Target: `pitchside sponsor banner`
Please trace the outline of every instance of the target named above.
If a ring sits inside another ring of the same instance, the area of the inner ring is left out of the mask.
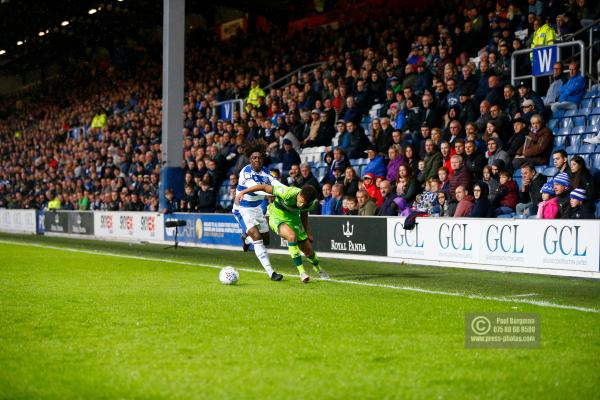
[[[47,233],[68,233],[69,227],[69,216],[67,212],[53,211],[46,211],[43,218],[44,230]]]
[[[592,220],[529,220],[418,218],[415,230],[405,231],[402,226],[404,218],[391,218],[387,220],[388,240],[388,256],[393,257],[438,261],[450,261],[479,264],[515,266],[530,268],[540,268],[600,272],[600,222]]]
[[[68,232],[72,234],[89,235],[94,235],[94,219],[93,212],[87,211],[89,212],[68,212]]]
[[[314,240],[313,244],[316,251],[321,252],[344,254],[377,255],[387,256],[386,223],[386,218],[360,217],[309,216],[309,221]],[[287,242],[283,239],[271,232],[271,239],[270,248],[287,249]]]
[[[94,232],[95,236],[104,237],[112,237],[127,238],[143,240],[164,240],[163,214],[144,212],[104,212],[102,211],[94,213]]]
[[[36,210],[12,210],[0,209],[0,231],[13,232],[36,233]]]
[[[165,221],[180,220],[186,221],[186,226],[178,228],[178,241],[201,244],[208,244],[232,246],[241,246],[241,242],[240,238],[242,231],[233,215],[229,214],[193,214],[176,213],[165,215]],[[167,241],[174,241],[175,228],[164,228],[164,239]]]

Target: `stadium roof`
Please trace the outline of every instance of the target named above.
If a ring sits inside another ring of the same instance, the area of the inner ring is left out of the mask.
[[[162,22],[163,1],[125,0],[63,0],[50,2],[41,0],[0,0],[0,71],[17,73],[33,66],[38,66],[53,61],[62,56],[68,56],[100,40],[117,39],[129,31],[160,26]],[[209,26],[214,25],[218,16],[217,7],[228,7],[251,13],[267,15],[274,21],[286,23],[291,0],[276,1],[270,0],[224,0],[214,1],[186,0],[186,14],[199,14],[205,18]]]

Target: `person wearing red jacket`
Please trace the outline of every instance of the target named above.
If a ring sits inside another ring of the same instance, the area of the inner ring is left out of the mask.
[[[383,202],[383,197],[380,191],[377,187],[375,181],[375,175],[372,173],[366,173],[363,178],[363,184],[369,196],[374,199],[377,206],[380,207]]]
[[[503,215],[514,215],[516,205],[519,199],[519,191],[518,186],[514,180],[513,182],[510,172],[506,171],[502,171],[500,174],[500,184],[497,191],[492,205],[497,208],[493,211],[496,217]]]

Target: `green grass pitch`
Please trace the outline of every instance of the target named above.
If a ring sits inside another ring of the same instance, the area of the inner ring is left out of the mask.
[[[218,270],[195,264],[235,267],[260,271],[254,254],[206,249],[163,250],[162,246],[125,244],[57,238],[1,234],[0,243],[0,399],[466,399],[598,399],[600,381],[600,282],[591,280],[326,259],[321,260],[336,282],[314,281],[304,286],[294,274],[289,257],[274,255],[271,260],[278,271],[288,274],[282,282],[270,282],[264,274],[241,270],[239,285],[226,287],[218,282]],[[541,347],[536,349],[465,349],[464,344],[464,317],[466,312],[535,312],[541,316]]]

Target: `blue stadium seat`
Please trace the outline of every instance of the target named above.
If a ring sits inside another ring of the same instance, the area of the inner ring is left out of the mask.
[[[590,115],[589,119],[588,120],[588,127],[591,126],[598,127],[599,124],[600,126],[600,114],[596,114],[598,115]]]
[[[574,124],[572,118],[564,118],[560,120],[558,126],[560,128],[571,128]]]
[[[600,114],[600,108],[599,106],[595,106],[590,112],[589,115],[596,115]]]
[[[515,178],[519,178],[523,175],[521,175],[521,172],[520,168],[518,168],[514,171],[513,175],[513,179]]]
[[[596,169],[600,170],[600,153],[597,153],[592,156],[592,167]]]
[[[566,151],[568,155],[573,155],[578,153],[578,146],[570,145],[564,150]]]
[[[591,168],[591,161],[590,163],[591,157],[590,159],[590,154],[579,154],[580,157],[584,160],[585,164],[588,168]]]
[[[586,154],[595,153],[596,144],[584,144],[580,146],[579,147],[577,152],[581,154]]]
[[[586,123],[586,117],[584,116],[577,116],[573,118],[572,118],[574,126],[577,127],[585,127]]]
[[[576,134],[572,135],[570,135],[568,136],[569,140],[569,145],[572,146],[580,146],[582,143],[582,135]]]
[[[557,119],[551,119],[548,121],[548,125],[549,129],[553,130],[554,131],[558,124],[559,120]]]
[[[361,159],[350,159],[349,161],[351,166],[358,166],[359,164],[359,160]]]
[[[579,109],[586,109],[591,107],[591,104],[592,102],[590,98],[586,98],[588,99],[583,99],[579,105]]]
[[[572,117],[576,115],[577,114],[577,110],[568,110],[564,113],[563,117]]]
[[[595,217],[596,219],[600,219],[600,199],[596,204],[596,210]]]
[[[554,139],[554,147],[557,148],[564,148],[566,144],[566,140],[567,136],[555,136]]]
[[[570,132],[570,134],[581,134],[585,132],[587,127],[580,125],[577,126],[573,127]]]
[[[544,166],[536,166],[535,169],[537,173],[543,173],[543,171],[544,171],[546,167]]]
[[[554,112],[553,111],[552,118],[554,118],[559,119],[563,117],[564,113],[564,110],[558,110]]]
[[[558,136],[565,136],[570,134],[571,130],[572,129],[568,128],[564,127],[566,128],[561,128],[557,130],[556,129],[555,135]]]
[[[558,171],[558,169],[557,168],[552,166],[553,167],[548,167],[544,169],[543,174],[548,177],[553,177]]]

